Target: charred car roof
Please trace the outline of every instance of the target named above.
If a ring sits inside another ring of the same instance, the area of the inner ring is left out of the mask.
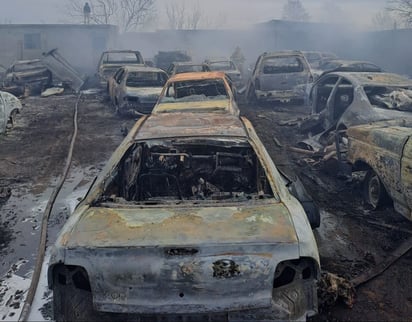
[[[412,86],[412,80],[403,76],[397,74],[389,73],[385,73],[375,72],[377,73],[369,72],[331,72],[324,75],[327,77],[334,75],[344,77],[350,81],[355,85],[364,86],[386,86],[390,87],[397,86]]]
[[[201,80],[206,79],[220,78],[224,79],[226,75],[224,72],[217,71],[215,72],[195,72],[183,73],[177,74],[169,78],[168,83],[171,83],[177,81]]]
[[[126,65],[122,67],[129,72],[164,72],[163,70],[158,68],[146,66],[147,65]]]

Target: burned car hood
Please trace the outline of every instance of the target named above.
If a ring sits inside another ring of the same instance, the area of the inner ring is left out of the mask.
[[[191,137],[208,136],[245,137],[245,132],[243,124],[239,118],[229,114],[217,113],[189,113],[171,112],[169,113],[163,113],[153,114],[145,120],[145,124],[140,130],[135,137],[136,140],[157,138],[180,137]]]
[[[284,243],[297,245],[298,239],[288,210],[283,203],[266,202],[258,205],[207,207],[184,207],[122,208],[116,209],[112,208],[94,207],[87,209],[82,215],[64,240],[67,247],[137,247],[178,245],[219,244],[273,244]]]

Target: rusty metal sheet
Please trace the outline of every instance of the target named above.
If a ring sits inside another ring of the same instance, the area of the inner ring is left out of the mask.
[[[239,137],[248,138],[242,123],[238,117],[227,114],[217,113],[163,113],[161,114],[154,114],[147,118],[145,122],[135,137],[135,140],[151,139],[156,138],[187,137],[214,136],[215,137]]]
[[[82,246],[89,247],[105,247],[150,246],[185,245],[239,243],[297,243],[296,233],[287,208],[282,203],[272,202],[233,207],[170,207],[166,208],[154,207],[127,209],[91,208],[81,217],[71,233],[71,237],[67,243],[68,247]]]

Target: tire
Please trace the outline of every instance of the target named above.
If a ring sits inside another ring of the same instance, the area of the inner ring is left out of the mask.
[[[321,221],[319,209],[313,201],[304,201],[306,202],[301,202],[307,216],[309,222],[312,229],[315,229],[319,227]]]
[[[366,204],[374,210],[379,208],[387,204],[390,199],[385,188],[380,179],[378,175],[372,170],[368,170],[364,180],[363,187],[363,197]]]
[[[76,288],[72,281],[71,277],[74,273],[63,267],[57,267],[53,279],[53,311],[55,322],[82,321],[99,321],[103,320],[99,313],[93,310],[92,295],[91,291]],[[62,277],[67,281],[64,284],[59,281]]]

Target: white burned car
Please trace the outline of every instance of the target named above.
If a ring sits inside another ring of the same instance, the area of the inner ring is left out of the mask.
[[[151,114],[140,119],[116,151],[85,197],[68,220],[60,233],[53,249],[48,270],[48,283],[53,290],[54,314],[56,321],[92,320],[185,321],[253,321],[303,320],[317,312],[317,282],[320,272],[317,246],[309,223],[301,204],[289,193],[282,178],[248,120],[226,113],[176,113]]]
[[[168,75],[163,70],[156,68],[144,66],[130,66],[126,65],[118,69],[113,76],[109,78],[108,83],[109,96],[117,112],[121,114],[138,115],[151,113],[168,78]]]
[[[282,101],[280,102],[298,101],[302,102],[306,100],[309,86],[309,84],[313,82],[313,78],[309,64],[301,51],[281,51],[279,52],[264,53],[258,57],[254,70],[248,84],[246,91],[247,98],[249,102],[267,102]]]

